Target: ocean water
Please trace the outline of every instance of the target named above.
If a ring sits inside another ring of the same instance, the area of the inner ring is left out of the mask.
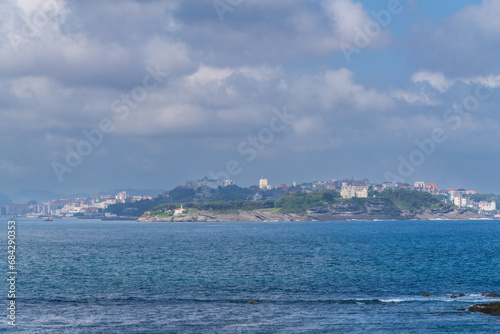
[[[500,332],[500,317],[458,311],[476,303],[500,300],[480,296],[482,292],[500,292],[500,221],[389,221],[299,222],[174,223],[105,222],[90,220],[60,220],[49,222],[33,219],[20,219],[17,223],[17,332],[28,333],[485,333]],[[7,220],[2,220],[1,245],[4,267],[7,273]],[[8,282],[3,282],[4,320],[0,326],[0,331],[11,331],[6,320]],[[451,299],[450,295],[464,293],[467,297]],[[425,291],[431,297],[421,297]]]

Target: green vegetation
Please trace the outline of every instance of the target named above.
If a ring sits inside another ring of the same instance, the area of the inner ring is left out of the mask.
[[[451,206],[450,204],[446,204],[440,201],[438,198],[427,192],[415,191],[409,191],[402,189],[387,189],[377,195],[378,198],[386,198],[390,200],[400,208],[400,209],[405,210],[414,211],[424,209],[433,209],[442,208],[446,206]]]
[[[205,211],[212,211],[224,213],[242,211],[249,211],[254,210],[274,208],[274,200],[254,201],[250,201],[238,200],[236,201],[220,201],[203,203],[201,202],[192,202],[183,204],[183,207],[187,209],[193,209]],[[161,215],[167,214],[168,211],[172,211],[180,205],[177,204],[167,203],[156,207],[151,210],[150,213],[152,216]]]
[[[176,188],[170,191],[169,193],[171,200],[177,202],[188,201],[192,201],[194,198],[195,192],[194,190],[190,188],[180,187],[176,187]]]
[[[167,200],[161,197],[151,200],[143,200],[133,203],[118,203],[107,207],[106,212],[107,212],[121,216],[129,216],[138,217],[142,215],[146,211],[148,211],[157,206],[166,202]]]
[[[500,195],[490,194],[471,194],[469,195],[464,195],[464,197],[467,197],[476,202],[485,201],[489,202],[494,201],[497,203],[497,207],[500,203]]]
[[[283,193],[268,191],[263,193],[264,198],[270,198],[259,201],[246,200],[255,192],[249,189],[232,185],[227,187],[216,189],[208,202],[194,202],[195,191],[189,188],[179,187],[169,192],[170,197],[166,198],[160,197],[154,200],[144,200],[134,203],[117,204],[109,206],[106,211],[120,215],[139,216],[147,211],[151,216],[166,217],[172,216],[175,209],[183,203],[183,207],[190,212],[197,211],[211,211],[219,213],[234,213],[240,211],[267,210],[277,213],[305,213],[311,209],[331,205],[337,203],[350,203],[349,210],[366,211],[366,201],[375,198],[384,199],[393,203],[401,210],[415,211],[425,209],[442,209],[451,208],[452,204],[444,204],[438,197],[426,192],[414,191],[409,191],[402,189],[387,189],[380,193],[371,191],[368,198],[362,198],[342,199],[337,191],[329,190],[308,193],[299,192],[278,198]],[[477,201],[482,200],[500,200],[497,195],[473,195]]]
[[[137,217],[141,216],[144,212],[149,211],[162,204],[170,203],[169,209],[173,210],[181,205],[179,203],[189,203],[195,201],[195,190],[183,187],[177,187],[168,193],[170,197],[159,197],[153,200],[143,200],[133,203],[119,203],[109,206],[105,211],[120,216],[132,216]],[[214,195],[210,197],[211,202],[225,201],[244,200],[254,192],[246,188],[242,188],[235,185],[231,185],[224,188],[220,187],[216,190]]]
[[[343,199],[342,201],[356,205],[357,209],[356,207],[357,210],[366,212],[367,210],[364,204],[366,203],[367,198],[352,198],[348,199]]]
[[[213,201],[229,201],[242,200],[246,200],[248,196],[255,194],[253,191],[247,188],[242,188],[236,185],[231,185],[224,187],[219,187],[216,194],[210,198]]]
[[[274,203],[274,207],[280,209],[280,212],[287,213],[303,213],[312,208],[326,205],[334,203],[336,199],[340,197],[339,193],[335,191],[318,191],[320,192],[306,193],[299,193],[292,195],[287,195],[281,198],[277,199]]]
[[[266,191],[262,193],[263,199],[277,199],[283,197],[285,193],[286,192],[281,189],[274,189],[273,187],[273,189]]]

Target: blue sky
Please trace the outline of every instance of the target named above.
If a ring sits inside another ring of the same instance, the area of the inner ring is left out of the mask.
[[[0,3],[0,112],[1,116],[0,193],[10,193],[25,189],[44,189],[60,192],[92,192],[117,188],[171,188],[188,180],[210,175],[229,175],[238,185],[256,184],[259,177],[265,176],[274,184],[367,176],[373,183],[389,180],[413,183],[422,180],[445,188],[455,186],[486,192],[500,192],[499,159],[500,126],[499,103],[500,2],[492,0],[474,1],[430,1],[414,0],[388,1],[320,0],[164,1],[117,1],[11,0]]]

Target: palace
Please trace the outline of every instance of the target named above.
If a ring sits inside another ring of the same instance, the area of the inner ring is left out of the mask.
[[[346,184],[348,183],[342,183],[342,185],[340,195],[344,198],[354,198],[352,197],[361,198],[367,198],[368,196],[368,187],[366,186],[350,186]]]

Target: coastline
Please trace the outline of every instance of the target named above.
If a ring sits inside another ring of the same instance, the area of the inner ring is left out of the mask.
[[[142,222],[239,222],[278,221],[334,221],[357,220],[373,221],[374,220],[485,220],[492,219],[492,217],[461,210],[454,210],[450,212],[433,212],[430,210],[425,210],[421,212],[413,213],[403,211],[397,214],[393,213],[347,212],[340,213],[309,211],[303,214],[295,213],[277,213],[270,210],[256,210],[252,211],[240,211],[228,213],[221,213],[210,211],[198,211],[177,216],[163,217],[152,216],[148,217],[142,217],[136,220]]]

